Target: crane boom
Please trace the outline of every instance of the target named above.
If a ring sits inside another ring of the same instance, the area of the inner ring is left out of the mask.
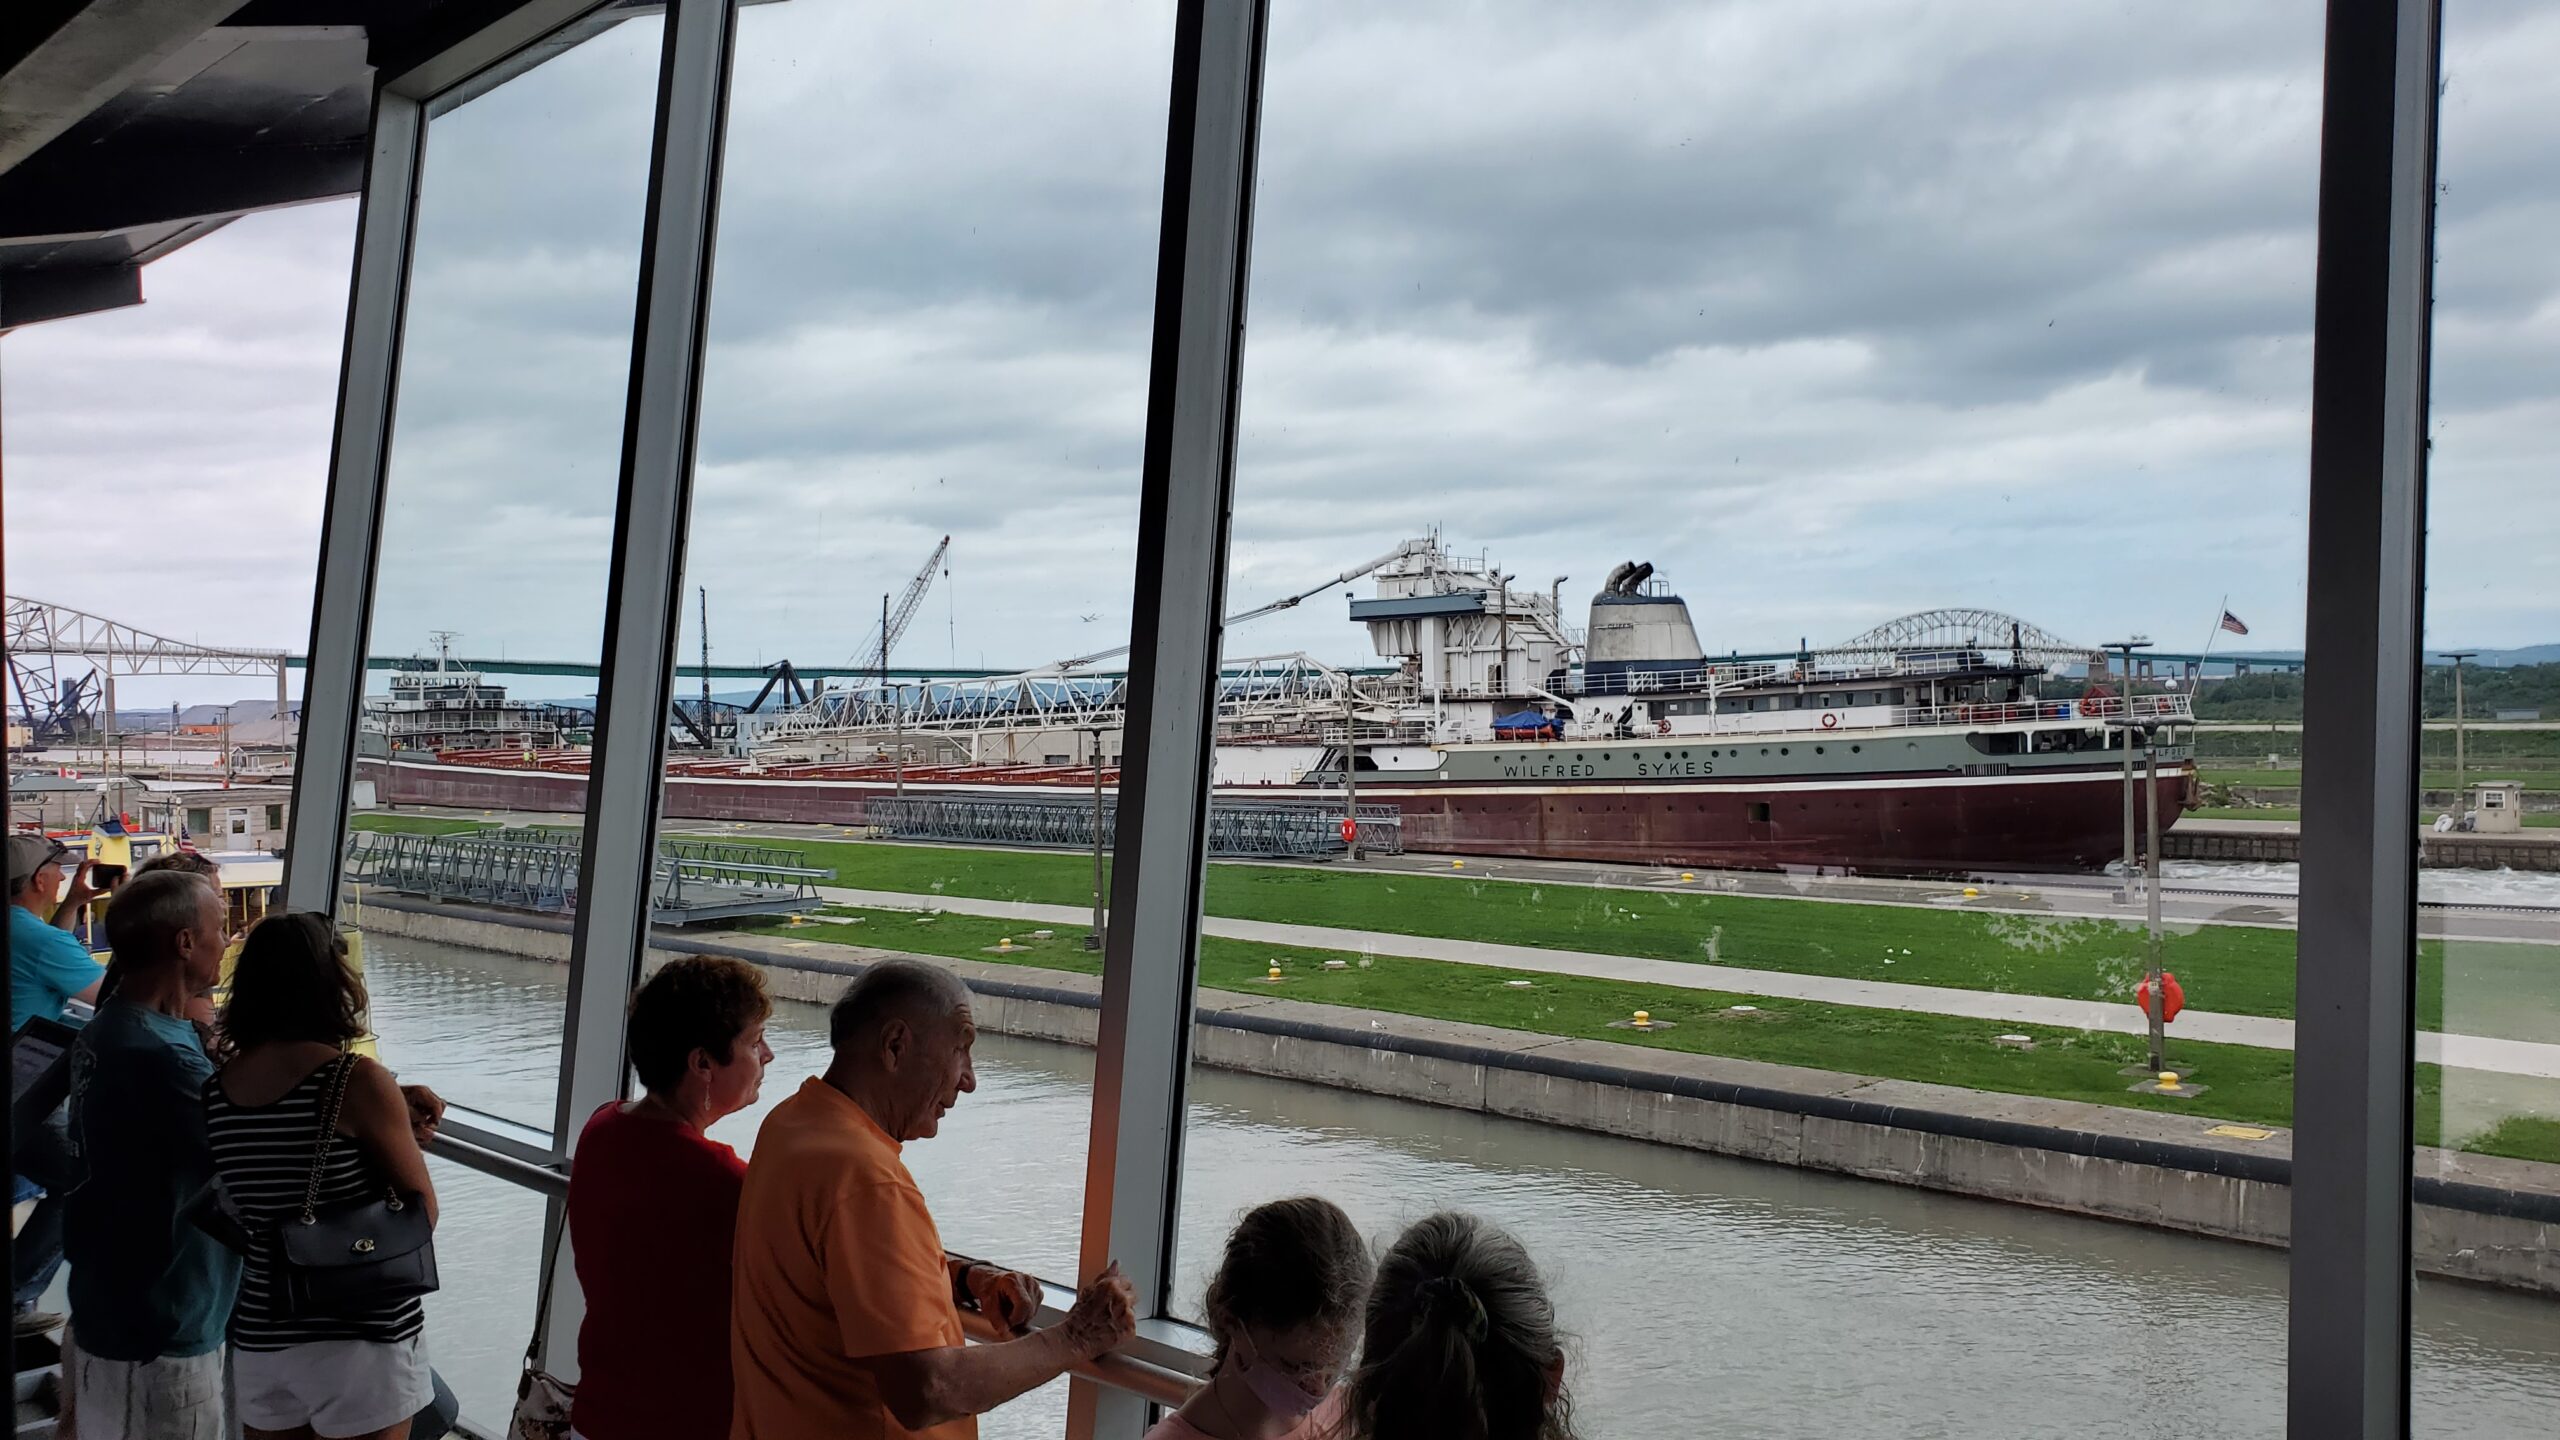
[[[946,534],[911,581],[893,609],[885,616],[881,628],[873,633],[855,663],[856,671],[876,672],[886,665],[888,656],[898,639],[911,623],[947,553],[951,540]]]
[[[1295,593],[1252,609],[1225,617],[1221,625],[1231,627],[1290,608],[1335,586],[1357,580],[1407,556],[1428,551],[1432,542],[1417,539],[1405,542],[1390,552]],[[1059,661],[1032,673],[1054,673],[1078,669],[1127,654],[1131,646],[1123,646]]]

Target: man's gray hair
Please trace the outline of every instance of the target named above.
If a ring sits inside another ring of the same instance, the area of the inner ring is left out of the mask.
[[[839,1051],[874,1034],[892,1018],[911,1022],[945,1019],[971,1004],[971,992],[959,978],[947,969],[921,960],[891,959],[872,963],[852,983],[830,1013],[830,1046]]]
[[[175,869],[135,875],[119,888],[108,906],[104,924],[108,941],[119,969],[149,969],[163,964],[174,949],[175,938],[195,926],[207,896],[219,897],[219,891],[204,876]]]

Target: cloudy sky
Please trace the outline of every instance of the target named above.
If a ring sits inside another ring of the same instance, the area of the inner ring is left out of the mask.
[[[2313,4],[1356,4],[1284,0],[1275,6],[1245,374],[1234,606],[1302,588],[1430,528],[1539,587],[1561,574],[1571,613],[1617,560],[1650,559],[1690,600],[1710,649],[1822,644],[1913,609],[1987,604],[2085,642],[2143,631],[2180,650],[2204,641],[2223,595],[2269,648],[2300,643],[2320,36]],[[924,7],[785,0],[742,18],[689,579],[708,588],[716,659],[843,660],[942,534],[951,557],[898,659],[1022,666],[1126,640],[1169,47],[1167,3]],[[658,34],[651,19],[625,25],[433,122],[393,466],[376,649],[408,654],[443,627],[471,654],[588,660],[598,649]],[[152,268],[146,307],[22,332],[5,349],[9,588],[213,642],[299,646],[305,637],[354,211],[342,202],[252,218]],[[2436,360],[2433,639],[2494,647],[2560,640],[2560,596],[2546,560],[2560,540],[2560,214],[2560,15],[2544,5],[2449,4]],[[1230,650],[1366,658],[1336,593],[1231,637]]]

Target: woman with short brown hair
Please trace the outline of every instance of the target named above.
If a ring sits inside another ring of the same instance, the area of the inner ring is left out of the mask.
[[[755,1102],[771,1053],[763,1034],[772,1007],[759,969],[724,957],[685,957],[667,963],[635,993],[627,1026],[628,1051],[645,1093],[639,1100],[607,1103],[587,1122],[574,1155],[567,1207],[575,1265],[585,1301],[572,1425],[581,1440],[727,1440],[731,1424],[730,1259],[745,1165],[730,1147],[706,1136],[709,1126]]]

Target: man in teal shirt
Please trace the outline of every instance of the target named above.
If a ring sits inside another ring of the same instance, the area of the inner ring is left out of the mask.
[[[64,865],[72,852],[44,835],[23,833],[9,836],[6,845],[12,1035],[31,1015],[58,1019],[69,999],[94,1003],[104,969],[71,930],[83,908],[100,893],[88,885],[90,865],[82,861],[65,889]]]
[[[58,1020],[69,1000],[95,1002],[105,970],[68,928],[97,893],[88,886],[89,865],[81,864],[65,892],[66,847],[41,834],[12,834],[6,840],[7,915],[10,953],[11,1035],[32,1016]],[[51,1117],[38,1132],[19,1137],[18,1155],[33,1174],[13,1172],[13,1203],[39,1200],[16,1239],[12,1280],[17,1333],[38,1333],[59,1325],[61,1317],[35,1309],[62,1263],[60,1195],[46,1192],[62,1186],[62,1127]]]
[[[187,1209],[213,1176],[201,1091],[214,1070],[189,1015],[191,1001],[215,987],[225,943],[221,894],[201,876],[173,871],[139,875],[120,888],[105,921],[121,979],[71,1050],[70,1139],[86,1177],[66,1196],[65,1245],[71,1268],[71,1343],[64,1354],[82,1440],[223,1440],[223,1345],[240,1278],[240,1259],[187,1218]]]

